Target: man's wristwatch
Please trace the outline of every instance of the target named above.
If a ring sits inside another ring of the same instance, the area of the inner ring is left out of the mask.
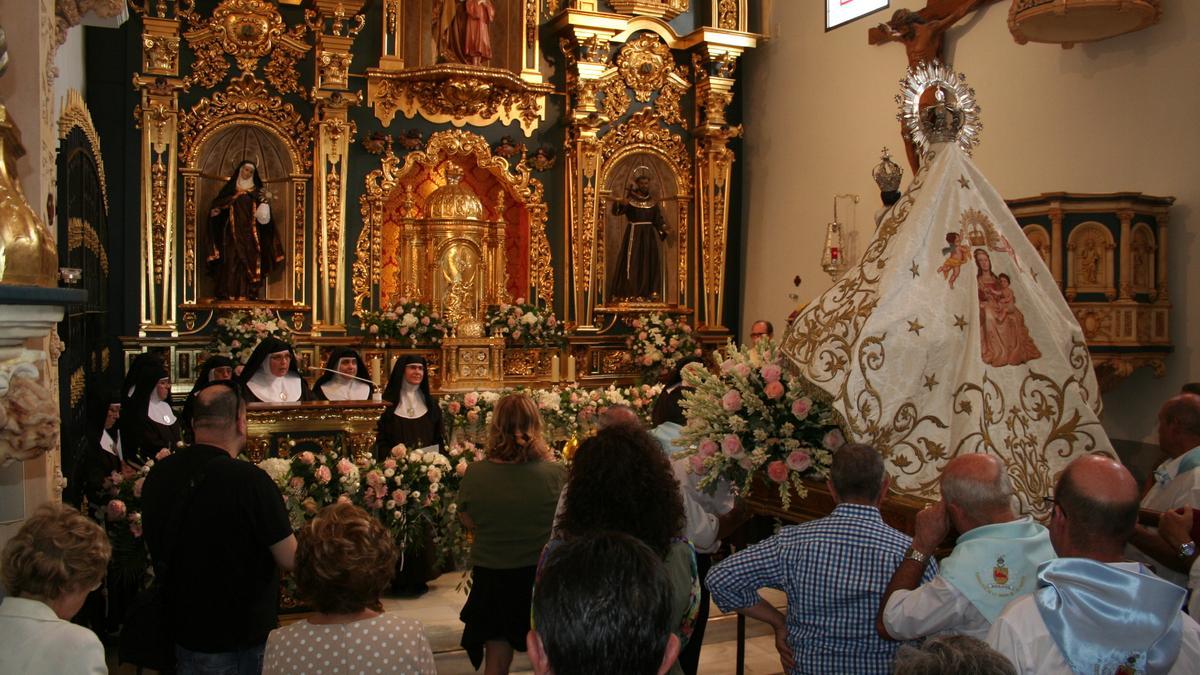
[[[904,557],[905,560],[913,560],[923,565],[927,564],[930,556],[919,551],[910,545],[906,551]]]
[[[1195,541],[1188,541],[1180,546],[1178,555],[1182,559],[1186,559],[1190,558],[1196,554],[1197,546]]]

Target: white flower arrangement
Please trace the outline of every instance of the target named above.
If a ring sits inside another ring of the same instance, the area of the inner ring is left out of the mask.
[[[291,328],[271,310],[256,308],[248,311],[234,310],[227,316],[218,318],[214,335],[215,346],[214,351],[239,363],[246,363],[258,342],[269,337],[275,337],[289,344],[293,342]]]

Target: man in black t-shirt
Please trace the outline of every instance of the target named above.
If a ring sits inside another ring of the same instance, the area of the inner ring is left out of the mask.
[[[165,581],[165,600],[172,623],[179,675],[225,668],[220,672],[259,673],[267,634],[277,625],[279,569],[291,570],[297,546],[279,490],[267,474],[253,464],[235,459],[246,443],[246,406],[236,388],[219,381],[197,392],[193,410],[195,444],[156,464],[146,479],[142,493],[145,537],[155,568]]]

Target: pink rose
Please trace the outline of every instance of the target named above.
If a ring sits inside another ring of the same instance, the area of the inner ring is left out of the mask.
[[[114,499],[109,501],[106,507],[106,516],[109,521],[118,521],[124,519],[127,512],[127,508],[124,502],[118,499]]]
[[[167,457],[169,457],[171,454],[170,450],[166,448],[162,448],[155,456],[155,461],[161,461]]]
[[[743,447],[739,438],[733,434],[729,434],[724,437],[721,444],[724,454],[730,457],[740,457],[743,453]]]
[[[478,392],[468,392],[464,397],[464,405],[468,407],[474,407],[478,403],[479,397]]]
[[[315,461],[315,457],[313,453],[309,451],[305,451],[299,454],[299,458],[301,462],[308,465],[312,465]]]
[[[451,414],[456,415],[460,412],[461,408],[461,404],[456,401],[452,401],[447,405],[448,410]]]
[[[632,327],[639,330],[641,329],[643,324],[641,320],[636,319],[632,321]]]
[[[670,318],[668,318],[664,321],[664,325],[668,328],[670,328],[674,326],[674,320]]]
[[[402,443],[393,447],[390,452],[392,458],[398,459],[406,457],[408,453],[406,446]],[[393,468],[395,467],[395,463],[393,463]]]
[[[793,471],[802,472],[811,467],[811,459],[808,453],[800,450],[796,450],[789,454],[786,460],[787,467]]]
[[[822,443],[827,450],[834,451],[844,445],[846,441],[844,436],[840,430],[835,428],[827,433],[824,437]]]
[[[406,326],[402,326],[399,331],[399,334],[402,336],[407,335],[409,332],[409,328]]]
[[[235,339],[231,341],[231,347],[235,349],[240,348],[241,344],[240,340]]]
[[[770,479],[777,483],[782,483],[786,481],[788,476],[788,466],[782,461],[776,460],[769,463],[767,467],[767,474]]]
[[[697,475],[701,475],[705,473],[704,468],[704,458],[698,455],[692,455],[689,459],[691,471]]]
[[[767,364],[759,371],[764,381],[768,383],[777,382],[781,379],[782,372],[781,368],[775,364]]]
[[[401,503],[407,500],[408,496],[406,490],[402,489],[395,489],[391,494],[391,498],[395,501]]]
[[[725,359],[720,366],[722,374],[728,374],[732,372],[736,364],[732,359]]]
[[[647,332],[643,331],[638,334],[638,339],[642,341],[646,341],[648,339],[648,335]]]
[[[739,363],[734,366],[733,370],[737,376],[744,379],[750,376],[751,370],[749,366],[743,363]]]
[[[812,404],[811,399],[805,397],[795,401],[792,405],[791,411],[794,416],[799,419],[805,419],[811,410]]]
[[[551,314],[546,320],[547,326],[552,328],[557,325],[557,321],[555,316]]]
[[[327,466],[319,466],[314,473],[314,474],[319,484],[327,484],[332,478],[331,472]]]
[[[421,318],[421,324],[426,326],[430,325],[431,322],[429,317],[427,316]]]
[[[744,470],[749,471],[753,468],[753,463],[749,456],[744,456],[737,460],[737,464]]]
[[[701,457],[710,457],[715,455],[719,449],[718,443],[710,439],[705,439],[699,443],[698,452]]]
[[[384,460],[383,465],[384,469],[390,469],[394,470],[397,466],[397,462],[392,458],[388,458]]]
[[[730,412],[735,412],[741,409],[743,401],[738,391],[730,389],[722,398],[722,406],[725,411]]]
[[[355,468],[352,462],[346,458],[341,458],[337,464],[338,473],[342,475],[349,475]]]
[[[298,476],[290,479],[289,486],[294,490],[301,490],[304,486],[304,479]]]
[[[654,362],[653,358],[649,355],[645,355],[642,360],[644,366],[652,366]]]
[[[455,470],[456,474],[460,477],[464,476],[467,470],[468,466],[467,461],[461,461],[456,465]]]
[[[143,486],[145,478],[143,477],[136,480],[133,487],[133,492],[134,496],[140,498],[142,493]]]
[[[784,387],[782,383],[778,381],[773,381],[766,384],[764,392],[767,397],[773,400],[778,399],[784,395]]]
[[[682,324],[680,327],[681,331],[685,333],[685,334],[689,334],[693,331],[692,330],[691,326],[687,324]]]

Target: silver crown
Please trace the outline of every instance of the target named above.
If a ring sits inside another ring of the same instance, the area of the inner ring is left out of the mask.
[[[903,169],[892,160],[890,153],[885,146],[882,150],[880,163],[873,169],[872,173],[873,177],[881,192],[891,192],[898,191],[903,175]]]

